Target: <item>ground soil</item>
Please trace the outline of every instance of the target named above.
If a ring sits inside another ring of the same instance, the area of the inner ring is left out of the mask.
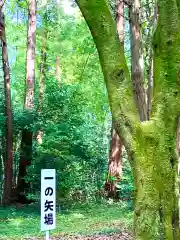
[[[133,237],[128,233],[124,232],[122,233],[114,234],[102,235],[88,236],[90,237],[86,236],[88,237],[82,236],[62,236],[52,237],[51,240],[96,240],[94,239],[99,240],[133,240]],[[45,238],[39,238],[34,237],[25,239],[26,240],[41,240]]]

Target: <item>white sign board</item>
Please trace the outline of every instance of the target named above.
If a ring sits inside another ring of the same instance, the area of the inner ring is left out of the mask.
[[[56,225],[56,176],[55,169],[44,169],[42,170],[41,171],[41,231],[48,231],[54,229],[55,229]]]

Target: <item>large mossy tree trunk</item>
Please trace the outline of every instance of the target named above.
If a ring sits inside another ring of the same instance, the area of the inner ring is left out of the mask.
[[[179,220],[178,197],[177,159],[175,142],[176,136],[172,131],[172,129],[168,124],[167,129],[170,127],[171,131],[164,131],[164,128],[159,128],[154,126],[155,130],[153,134],[146,134],[146,127],[144,131],[140,128],[137,132],[137,138],[139,139],[135,144],[135,160],[133,170],[135,185],[136,189],[135,193],[134,226],[135,239],[141,240],[150,239],[161,239],[176,240],[180,238],[179,231]],[[173,129],[176,129],[176,120],[173,124]]]
[[[178,13],[177,2],[174,0],[158,0],[158,14],[159,12],[158,25],[154,37],[153,43],[154,49],[154,82],[153,97],[151,117],[149,121],[141,122],[133,96],[132,84],[124,54],[123,47],[120,43],[117,35],[116,26],[107,5],[106,0],[76,0],[89,27],[98,51],[101,65],[108,94],[111,109],[116,130],[121,137],[128,153],[134,176],[135,183],[134,220],[134,234],[136,240],[158,240],[162,239],[171,240],[176,240],[180,239],[179,231],[178,196],[177,171],[178,161],[176,149],[176,137],[177,121],[180,111],[179,103],[180,99],[180,23]]]

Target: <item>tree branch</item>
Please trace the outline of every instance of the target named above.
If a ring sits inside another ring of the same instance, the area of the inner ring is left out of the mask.
[[[76,0],[84,17],[88,25],[95,42],[99,55],[100,62],[104,77],[105,82],[107,89],[109,100],[114,122],[116,127],[117,132],[122,136],[125,147],[130,149],[131,142],[132,138],[132,132],[135,125],[140,122],[133,97],[132,88],[132,84],[130,78],[130,76],[125,58],[122,44],[120,44],[119,39],[117,33],[115,22],[112,17],[107,4],[106,0],[97,0],[99,1],[91,0]]]

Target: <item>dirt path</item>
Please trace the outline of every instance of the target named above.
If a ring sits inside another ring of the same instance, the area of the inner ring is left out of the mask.
[[[76,237],[68,238],[71,240],[75,239],[78,240],[96,240],[94,239],[99,240],[132,240],[133,238],[127,233],[122,233],[118,234],[114,234],[104,235],[100,235],[88,237]]]
[[[122,233],[114,234],[102,235],[98,235],[86,237],[82,236],[67,236],[61,237],[63,236],[57,237],[59,236],[55,237],[52,237],[51,240],[96,240],[94,239],[99,240],[133,240],[132,236],[129,234],[124,232]],[[28,238],[24,240],[41,240],[44,238],[38,238],[34,237],[32,238]]]

